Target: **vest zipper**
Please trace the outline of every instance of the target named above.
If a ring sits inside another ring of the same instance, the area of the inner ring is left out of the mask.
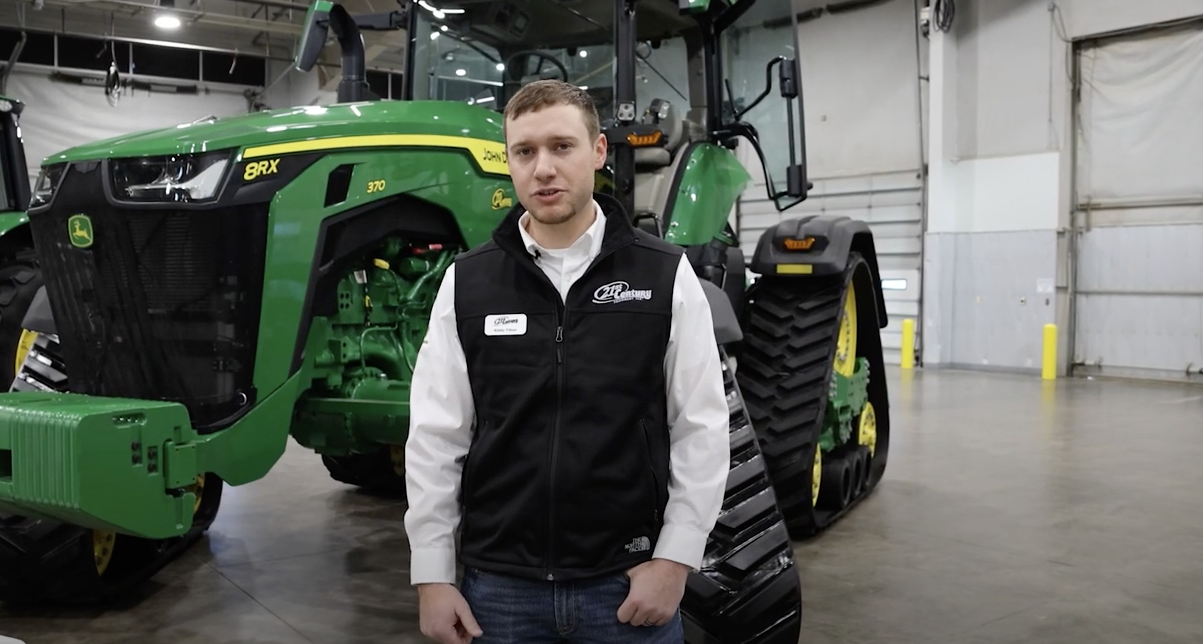
[[[549,498],[548,519],[548,565],[546,577],[547,581],[554,581],[555,577],[552,571],[555,567],[555,478],[558,461],[558,453],[563,395],[563,331],[567,315],[567,308],[565,304],[559,319],[556,334],[556,380],[557,388],[552,443],[551,460],[548,491]]]

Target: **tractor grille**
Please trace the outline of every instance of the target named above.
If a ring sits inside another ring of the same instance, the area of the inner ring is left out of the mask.
[[[199,209],[155,209],[114,207],[106,198],[100,164],[92,164],[90,171],[68,170],[49,211],[31,215],[31,227],[43,267],[72,391],[86,394],[172,401],[186,405],[197,428],[222,427],[248,403],[254,401],[253,372],[259,323],[267,227],[267,204]],[[69,234],[69,218],[82,213],[90,217],[93,245],[87,249],[73,246]]]

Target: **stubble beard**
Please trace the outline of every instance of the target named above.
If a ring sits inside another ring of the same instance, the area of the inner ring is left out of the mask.
[[[573,195],[571,200],[567,203],[547,208],[536,206],[527,210],[530,215],[538,224],[546,226],[556,226],[568,223],[576,218],[580,213],[585,212],[585,207],[589,204],[590,198],[583,198]]]

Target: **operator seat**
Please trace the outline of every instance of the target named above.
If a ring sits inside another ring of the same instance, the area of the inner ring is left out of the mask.
[[[664,146],[660,147],[637,148],[635,152],[636,171],[643,172],[671,165],[675,154],[684,137],[684,122],[681,113],[668,100],[657,98],[651,101],[641,117],[641,124],[657,126],[663,134]]]

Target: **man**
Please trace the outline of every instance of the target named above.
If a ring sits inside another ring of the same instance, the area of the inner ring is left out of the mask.
[[[444,276],[414,371],[406,465],[409,506],[405,519],[412,554],[411,581],[419,590],[421,632],[442,644],[661,643],[683,641],[679,607],[688,573],[700,566],[707,539],[721,506],[729,463],[728,412],[710,311],[699,282],[680,248],[636,230],[615,199],[593,194],[595,171],[604,165],[607,146],[593,102],[585,91],[558,81],[538,81],[524,87],[508,102],[504,117],[508,162],[519,203],[500,223],[489,242],[460,255]],[[461,587],[455,587],[456,528],[461,528],[459,556],[466,569]]]

